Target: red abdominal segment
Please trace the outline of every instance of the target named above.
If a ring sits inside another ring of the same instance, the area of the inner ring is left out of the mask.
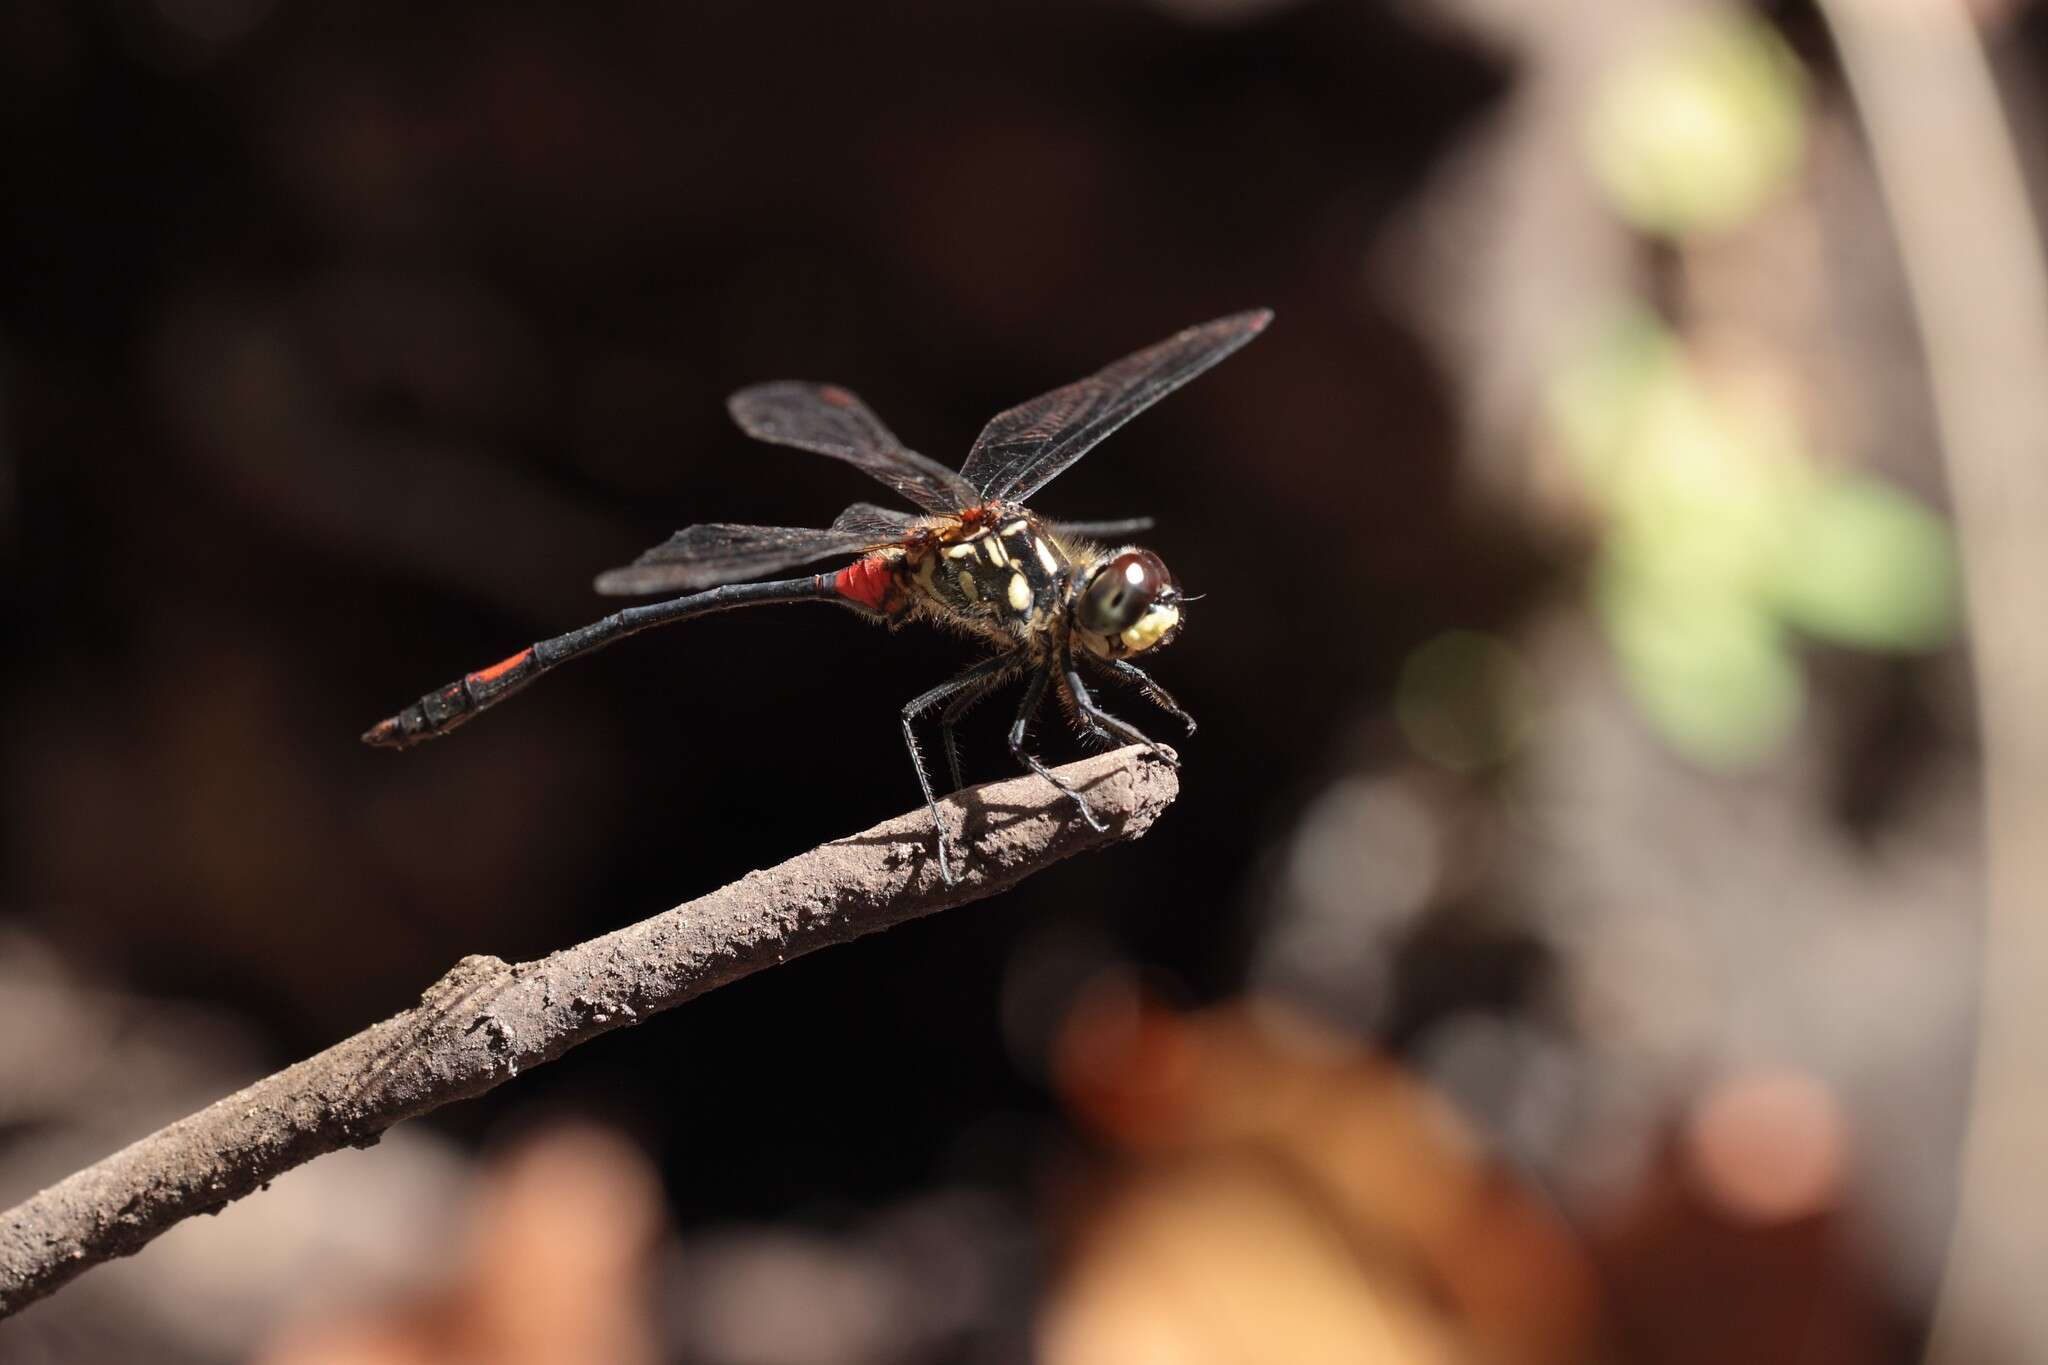
[[[474,683],[488,684],[517,668],[531,657],[532,651],[530,647],[495,664],[469,675],[467,681]]]
[[[882,555],[869,555],[837,572],[832,579],[833,588],[842,598],[880,614],[887,615],[893,598],[898,594],[892,563]]]

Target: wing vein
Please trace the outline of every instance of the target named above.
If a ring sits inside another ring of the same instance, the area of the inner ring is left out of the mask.
[[[852,464],[928,512],[954,512],[972,504],[975,490],[959,474],[908,448],[854,395],[841,387],[783,380],[751,387],[734,394],[727,405],[736,423],[749,435],[761,441],[804,449]]]
[[[1254,310],[1196,326],[1120,360],[1094,374],[992,417],[978,438],[960,474],[985,499],[1027,500],[1124,423],[1231,354],[1261,332],[1272,317],[1268,310]]]

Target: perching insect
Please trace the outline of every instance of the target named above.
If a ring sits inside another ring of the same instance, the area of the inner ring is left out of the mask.
[[[940,876],[953,882],[948,839],[913,723],[942,702],[941,728],[952,787],[964,786],[954,728],[969,708],[1008,681],[1026,680],[1008,742],[1015,760],[1065,791],[1094,829],[1105,828],[1083,793],[1067,785],[1026,748],[1026,732],[1049,691],[1055,691],[1086,738],[1142,744],[1173,762],[1172,752],[1098,706],[1082,675],[1085,667],[1133,684],[1193,733],[1195,721],[1131,659],[1165,645],[1179,631],[1184,595],[1157,555],[1131,544],[1107,549],[1094,541],[1147,529],[1151,522],[1061,523],[1042,519],[1021,504],[1131,418],[1229,355],[1264,330],[1272,313],[1258,309],[1191,328],[1080,380],[996,416],[986,425],[958,473],[906,448],[852,393],[834,386],[780,381],[735,393],[728,407],[742,429],[759,440],[805,449],[852,463],[924,510],[922,515],[855,503],[825,530],[714,524],[693,526],[595,582],[598,592],[617,596],[710,588],[665,602],[634,607],[528,648],[426,695],[363,734],[367,744],[400,749],[445,733],[565,662],[642,630],[737,607],[799,601],[835,602],[892,626],[920,618],[991,643],[996,654],[911,701],[901,712],[902,731],[935,825]],[[768,582],[745,581],[809,561],[846,554],[860,557],[835,572]]]

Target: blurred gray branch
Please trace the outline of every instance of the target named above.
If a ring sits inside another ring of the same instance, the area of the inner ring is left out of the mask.
[[[1821,6],[1832,26],[1883,181],[1922,335],[1953,497],[1966,585],[1984,761],[1988,879],[1978,1048],[1955,1231],[1927,1356],[1946,1365],[2041,1357],[2048,1344],[2048,1300],[2035,1287],[2048,1250],[2048,1207],[2039,1170],[2048,1130],[2042,1079],[2048,1068],[2042,986],[2048,975],[2048,770],[2048,639],[2041,630],[2040,596],[2048,568],[2041,527],[2048,521],[2048,389],[2048,276],[2021,163],[1984,43],[1967,6],[1828,0]]]
[[[822,948],[1001,892],[1063,857],[1143,835],[1179,792],[1175,770],[1138,749],[1126,749],[1059,768],[1064,781],[1084,790],[1108,830],[1094,833],[1052,784],[1033,775],[969,789],[941,804],[969,856],[957,885],[943,884],[931,857],[931,817],[922,808],[753,874],[705,897],[538,961],[510,965],[490,955],[466,957],[422,996],[421,1003],[116,1152],[0,1214],[0,1319],[10,1315],[96,1264],[134,1252],[185,1217],[217,1210],[312,1158],[348,1146],[371,1146],[386,1128],[451,1102],[478,1095],[583,1043],[765,968]]]

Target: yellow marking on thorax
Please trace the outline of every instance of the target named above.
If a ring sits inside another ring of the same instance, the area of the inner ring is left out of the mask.
[[[981,599],[978,583],[970,572],[963,569],[958,572],[957,579],[962,594],[968,601],[978,603]]]
[[[1023,613],[1030,609],[1033,598],[1030,586],[1022,573],[1013,573],[1009,581],[1007,592],[1007,599],[1013,610]]]
[[[1058,562],[1051,548],[1043,538],[1034,538],[1033,544],[1040,562],[1050,576],[1057,577],[1060,571]]]
[[[991,564],[998,568],[1004,568],[1009,566],[1009,558],[1000,540],[992,537],[982,542],[986,553]]]
[[[977,545],[973,540],[947,546],[943,552],[948,559],[958,559],[973,556],[977,551]]]

